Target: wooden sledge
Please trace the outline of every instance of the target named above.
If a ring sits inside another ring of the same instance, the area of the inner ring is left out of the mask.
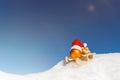
[[[71,62],[75,62],[77,64],[81,66],[82,65],[86,64],[86,63],[94,58],[94,54],[96,53],[88,53],[90,54],[82,55],[82,57],[78,58],[73,58],[66,56],[65,59],[66,64],[67,63]]]

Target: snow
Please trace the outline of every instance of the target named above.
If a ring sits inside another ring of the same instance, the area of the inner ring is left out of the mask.
[[[120,80],[120,53],[112,53],[108,54],[96,54],[94,59],[90,61],[86,64],[82,66],[81,67],[77,65],[73,62],[66,64],[63,59],[62,61],[61,61],[52,68],[49,70],[44,72],[28,74],[26,75],[18,75],[2,72],[0,72],[0,80]]]

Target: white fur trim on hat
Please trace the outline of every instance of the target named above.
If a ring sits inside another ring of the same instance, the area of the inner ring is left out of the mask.
[[[84,47],[87,47],[87,43],[83,43]]]
[[[79,46],[77,45],[76,45],[72,46],[73,47],[69,50],[76,49],[77,49],[81,51],[83,49]]]

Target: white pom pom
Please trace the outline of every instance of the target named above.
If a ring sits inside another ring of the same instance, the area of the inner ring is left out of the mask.
[[[87,47],[87,43],[83,43],[84,47]]]

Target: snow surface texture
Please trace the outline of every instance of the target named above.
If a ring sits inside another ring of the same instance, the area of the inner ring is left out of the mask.
[[[2,72],[0,72],[0,80],[120,80],[120,53],[112,53],[110,54],[96,54],[94,59],[88,62],[87,64],[80,67],[73,62],[67,64],[63,61],[61,61],[55,66],[51,69],[47,71],[39,73],[30,74],[21,76],[19,75],[10,74]]]

